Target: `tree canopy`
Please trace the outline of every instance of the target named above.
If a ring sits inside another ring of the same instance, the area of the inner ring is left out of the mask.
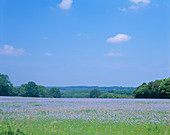
[[[41,85],[37,85],[35,82],[31,81],[25,84],[21,84],[21,86],[17,87],[13,87],[13,86],[9,79],[8,75],[2,74],[0,72],[0,96],[14,96],[33,97],[45,97],[58,98],[62,97],[67,98],[113,98],[161,98],[170,98],[170,78],[166,78],[161,80],[157,80],[147,83],[149,84],[144,83],[137,88],[136,90],[132,89],[123,89],[118,90],[116,89],[107,91],[96,89],[91,90],[91,88],[97,88],[94,86],[95,87],[90,87],[90,91],[89,89],[85,90],[80,90],[76,91],[80,86],[76,87],[72,87],[77,89],[76,90],[68,91],[62,91],[62,94],[61,92],[58,88],[54,87],[46,87]],[[104,86],[100,88],[104,89]]]
[[[59,89],[55,88],[50,88],[52,89],[46,88],[47,87],[41,85],[37,85],[35,82],[31,81],[25,84],[21,84],[21,86],[17,87],[13,87],[12,83],[9,80],[9,79],[8,75],[5,75],[0,73],[0,96],[15,96],[32,97],[44,97],[59,98],[61,97],[61,93]]]
[[[101,94],[100,90],[96,89],[95,89],[91,91],[90,94],[90,98],[99,98],[99,97]]]
[[[9,81],[9,79],[8,75],[2,74],[0,72],[0,96],[9,96],[11,94],[13,87],[12,83]]]
[[[31,81],[26,84],[22,84],[21,87],[18,88],[18,92],[20,94],[18,94],[19,96],[30,97],[48,97],[55,98],[59,98],[61,97],[61,93],[60,90],[54,87],[49,89],[41,85],[37,85],[35,82]]]
[[[61,93],[60,90],[54,87],[49,90],[49,95],[52,97],[56,98],[60,98],[61,97]]]
[[[166,78],[161,80],[156,80],[153,82],[149,82],[148,84],[144,83],[137,88],[138,89],[133,92],[133,93],[135,96],[135,98],[170,98],[170,78]]]

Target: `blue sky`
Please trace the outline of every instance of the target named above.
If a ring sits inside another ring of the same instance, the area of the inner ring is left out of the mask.
[[[170,0],[89,0],[21,0],[0,0],[0,73],[6,74],[10,77],[10,81],[15,85],[20,85],[29,81],[34,81],[38,84],[48,86],[74,86],[78,85],[119,86],[138,86],[142,83],[170,77],[170,4]]]

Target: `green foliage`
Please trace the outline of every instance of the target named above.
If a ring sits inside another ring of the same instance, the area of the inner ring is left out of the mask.
[[[89,96],[90,90],[83,90],[79,91],[62,91],[62,93],[61,97],[64,98],[89,98]]]
[[[48,97],[49,93],[48,94],[48,90],[45,86],[39,85],[37,85],[38,89],[39,97]]]
[[[115,90],[109,91],[109,93],[118,94],[125,95],[129,95],[133,96],[133,93],[134,89],[127,89],[123,90]]]
[[[59,98],[61,97],[61,93],[60,90],[54,87],[50,89],[49,92],[50,97]]]
[[[133,87],[105,87],[91,86],[93,87],[87,86],[65,87],[61,88],[63,89],[62,94],[58,88],[47,88],[43,86],[39,85],[32,81],[28,82],[27,84],[23,84],[19,87],[13,87],[12,83],[9,81],[9,77],[6,75],[0,73],[0,96],[15,96],[36,97],[42,97],[61,98],[59,97],[66,98],[116,98],[134,98],[132,97],[139,98],[170,98],[170,78],[166,78],[161,80],[156,80],[153,82],[149,82],[148,84],[144,83],[135,90],[134,89]],[[96,89],[90,90],[93,88],[99,88],[101,89]],[[86,90],[82,90],[86,88],[88,89]],[[114,88],[111,90],[109,89]],[[102,91],[99,90],[102,89]],[[119,90],[117,89],[120,88]]]
[[[30,83],[29,81],[25,88],[27,96],[32,97],[38,97],[39,96],[37,84],[36,86],[35,82],[30,81]]]
[[[99,97],[101,94],[100,90],[96,89],[95,89],[91,91],[90,94],[90,98],[99,98]]]
[[[109,93],[105,93],[101,95],[100,98],[134,98],[134,96],[132,95],[118,94]]]
[[[32,81],[28,82],[28,84],[25,84],[21,85],[21,93],[24,95],[22,96],[29,97],[38,97],[39,96],[38,89],[37,85]]]
[[[67,87],[56,87],[62,91],[78,91],[91,90],[89,91],[96,89],[97,89],[101,91],[105,91],[105,92],[113,90],[129,90],[127,89],[133,90],[131,89],[135,90],[137,88],[135,87],[125,87],[119,86],[121,87],[117,86],[107,87],[91,86],[71,86]],[[46,87],[50,89],[52,87]]]
[[[135,96],[135,98],[170,98],[170,78],[166,79],[158,80],[156,80],[153,82],[149,82],[148,84],[144,83],[136,89],[133,93]]]
[[[115,96],[111,93],[107,93],[109,92],[103,94],[99,97],[102,98],[113,98]]]
[[[19,94],[19,92],[18,87],[13,87],[13,88],[10,95],[13,96],[18,96]]]
[[[39,85],[38,86],[35,82],[31,81],[26,84],[23,84],[19,87],[13,87],[12,83],[9,81],[9,77],[6,75],[4,75],[0,73],[0,96],[16,96],[33,97],[44,97],[59,98],[61,97],[61,93],[59,89],[55,88],[47,89],[46,87]]]
[[[159,93],[160,91],[159,95],[160,93],[160,98],[170,98],[170,78],[166,79],[163,79],[159,87]]]
[[[59,89],[55,88],[48,89],[45,87],[41,85],[37,85],[33,82],[28,82],[28,84],[22,84],[21,87],[18,88],[18,96],[33,97],[48,97],[55,98],[59,98],[61,97],[61,93]]]
[[[0,96],[9,96],[11,94],[13,86],[11,82],[9,81],[9,77],[6,75],[0,73]]]

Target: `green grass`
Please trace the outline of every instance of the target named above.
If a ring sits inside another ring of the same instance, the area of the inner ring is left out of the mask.
[[[70,101],[62,101],[34,102],[24,102],[18,105],[18,102],[8,103],[0,103],[0,135],[170,135],[170,122],[168,118],[170,113],[168,108],[169,104],[161,104],[165,102],[150,102],[136,101],[130,100],[131,102],[110,101],[100,100],[93,100],[93,102],[86,102],[79,99],[77,102],[75,99]]]
[[[71,135],[72,134],[85,135],[83,134],[93,135],[98,134],[102,135],[106,134],[111,135],[161,135],[166,135],[170,134],[170,129],[169,131],[170,126],[166,124],[160,123],[143,123],[139,124],[123,122],[123,123],[111,121],[107,123],[100,122],[97,120],[86,121],[84,120],[64,120],[52,119],[47,117],[43,119],[37,118],[22,118],[19,120],[10,119],[2,120],[1,118],[0,129],[0,135],[51,135],[55,134],[60,135],[67,134]]]

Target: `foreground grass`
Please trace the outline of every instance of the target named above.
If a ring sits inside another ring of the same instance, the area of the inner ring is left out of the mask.
[[[169,106],[170,108],[169,100],[148,100],[144,99],[140,100],[129,99],[123,100],[111,99],[61,99],[51,99],[46,101],[39,99],[39,101],[37,102],[33,100],[24,102],[22,101],[19,102],[17,101],[10,103],[7,101],[0,103],[0,135],[66,135],[119,135],[170,135],[170,118],[169,120],[170,113]]]
[[[100,122],[97,120],[88,120],[88,121],[77,119],[79,120],[67,120],[63,119],[63,120],[52,119],[47,117],[47,118],[42,119],[38,118],[21,118],[18,120],[11,119],[7,119],[5,120],[1,119],[0,126],[0,135],[53,135],[58,134],[56,135],[70,134],[68,135],[75,134],[73,135],[80,134],[86,134],[91,135],[98,134],[102,135],[106,134],[111,135],[109,134],[116,135],[165,135],[169,135],[170,133],[170,127],[168,124],[162,123],[150,123],[152,122],[146,123],[142,123],[138,124],[125,122],[119,123],[121,122],[108,121],[110,122]]]

